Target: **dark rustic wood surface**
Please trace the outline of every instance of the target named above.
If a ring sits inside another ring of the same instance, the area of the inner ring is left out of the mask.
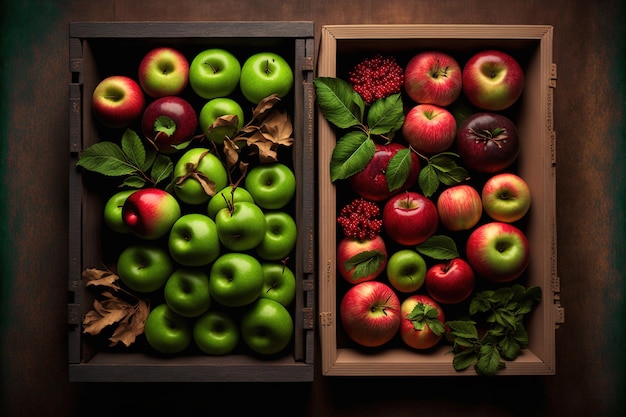
[[[0,246],[0,413],[3,417],[112,415],[116,413],[159,414],[169,405],[179,413],[215,413],[219,409],[250,415],[265,413],[277,416],[413,416],[417,415],[502,417],[509,416],[617,416],[624,408],[625,339],[624,280],[626,272],[625,250],[624,111],[624,6],[622,0],[486,1],[319,0],[285,1],[117,0],[86,1],[6,0],[0,3],[0,121]],[[554,103],[557,154],[558,268],[566,323],[556,332],[557,371],[555,376],[483,379],[447,378],[325,378],[317,370],[313,384],[69,384],[67,366],[68,164],[68,21],[242,20],[315,20],[317,37],[323,24],[390,23],[550,24],[554,26],[554,61],[559,68]]]

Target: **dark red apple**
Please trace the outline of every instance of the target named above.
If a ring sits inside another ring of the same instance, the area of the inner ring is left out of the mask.
[[[161,151],[167,153],[175,152],[177,150],[171,145],[178,145],[190,141],[196,132],[198,125],[198,120],[197,113],[189,102],[182,98],[177,96],[166,96],[157,99],[150,103],[146,108],[143,114],[141,125],[143,134]]]
[[[437,207],[430,199],[419,193],[414,191],[405,191],[390,198],[385,204],[383,211],[383,227],[386,234],[394,241],[402,245],[409,246],[417,245],[425,241],[434,234],[437,229],[439,221]]]
[[[518,134],[515,124],[508,118],[502,114],[485,112],[481,112],[470,115],[462,122],[457,132],[456,141],[457,150],[466,168],[483,173],[494,173],[503,170],[511,165],[517,158],[520,152],[520,147]]]
[[[408,147],[396,142],[386,144],[376,144],[376,150],[374,156],[363,170],[349,178],[349,182],[352,190],[362,197],[374,201],[382,201],[387,199],[393,195],[406,190],[416,183],[420,169],[420,163],[419,159],[415,153],[408,150]],[[387,177],[389,170],[389,163],[393,156],[402,150],[410,151],[411,165],[405,180],[399,188],[390,191]]]
[[[448,261],[439,263],[434,265],[427,270],[425,280],[426,289],[429,295],[436,301],[442,304],[456,304],[465,300],[473,293],[475,286],[475,275],[469,263],[461,258],[455,258]]]

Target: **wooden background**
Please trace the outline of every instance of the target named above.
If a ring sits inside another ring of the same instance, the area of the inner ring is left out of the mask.
[[[108,416],[117,413],[151,415],[173,405],[177,413],[213,413],[224,409],[241,415],[306,416],[478,416],[485,417],[528,416],[617,416],[625,404],[625,315],[623,295],[625,283],[625,212],[624,57],[625,18],[623,0],[513,0],[506,2],[479,0],[387,0],[299,0],[223,1],[179,0],[117,0],[83,1],[5,0],[0,3],[0,106],[0,325],[0,416]],[[483,379],[405,378],[323,378],[318,369],[312,384],[77,384],[67,382],[66,306],[67,302],[68,166],[68,21],[108,20],[315,20],[317,38],[323,24],[378,23],[430,23],[549,24],[554,26],[554,60],[559,70],[554,105],[557,152],[558,269],[566,323],[556,333],[557,372],[555,376]]]

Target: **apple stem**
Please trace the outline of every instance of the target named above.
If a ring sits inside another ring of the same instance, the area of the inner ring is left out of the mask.
[[[482,142],[486,143],[490,141],[494,142],[498,148],[502,148],[502,143],[506,143],[508,136],[505,128],[496,128],[492,130],[487,129],[483,129],[478,131],[470,128],[468,131],[476,137],[474,139],[476,143]]]

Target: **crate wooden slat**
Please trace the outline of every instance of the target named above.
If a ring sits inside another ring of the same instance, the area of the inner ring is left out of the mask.
[[[72,79],[69,89],[70,135],[69,141],[70,161],[70,208],[68,302],[68,349],[69,377],[71,381],[194,382],[261,382],[274,381],[307,382],[313,379],[314,352],[315,268],[316,264],[313,233],[315,221],[314,197],[315,183],[310,173],[315,171],[313,136],[314,104],[312,83],[314,68],[314,24],[306,21],[280,22],[71,22],[69,28],[69,67]],[[110,140],[90,118],[90,94],[101,78],[109,73],[115,62],[126,58],[129,71],[137,71],[134,66],[149,48],[163,45],[175,46],[185,51],[189,60],[204,48],[223,47],[240,56],[267,48],[285,55],[289,59],[294,71],[293,108],[294,144],[291,157],[298,185],[294,207],[298,231],[295,265],[297,288],[294,311],[294,332],[293,351],[276,358],[260,358],[238,353],[219,358],[200,354],[165,359],[134,351],[105,351],[82,334],[81,319],[91,307],[91,298],[81,282],[81,273],[84,268],[98,267],[103,264],[103,252],[101,214],[104,201],[99,192],[86,186],[76,164],[81,151],[99,140]]]
[[[517,51],[524,54],[526,83],[519,115],[518,130],[522,141],[522,152],[526,156],[519,161],[519,174],[526,179],[533,191],[533,212],[526,231],[531,247],[531,263],[528,270],[528,284],[542,287],[543,298],[531,316],[528,326],[530,344],[516,360],[511,362],[497,375],[550,375],[555,373],[555,330],[564,319],[563,310],[560,304],[560,289],[556,266],[556,200],[555,195],[556,173],[555,140],[552,110],[553,89],[556,85],[556,66],[552,61],[552,27],[543,25],[392,25],[328,25],[322,27],[317,76],[336,77],[346,54],[406,53],[428,49],[438,49],[463,54],[483,48],[500,48]],[[322,374],[330,376],[438,376],[477,375],[473,370],[458,372],[453,369],[449,346],[443,346],[432,352],[425,353],[399,348],[382,349],[371,355],[338,339],[339,326],[336,263],[336,228],[337,193],[328,169],[333,148],[337,139],[333,128],[320,113],[318,117],[318,188],[320,204],[318,208],[319,238],[318,264],[319,300],[318,314],[322,363]]]

